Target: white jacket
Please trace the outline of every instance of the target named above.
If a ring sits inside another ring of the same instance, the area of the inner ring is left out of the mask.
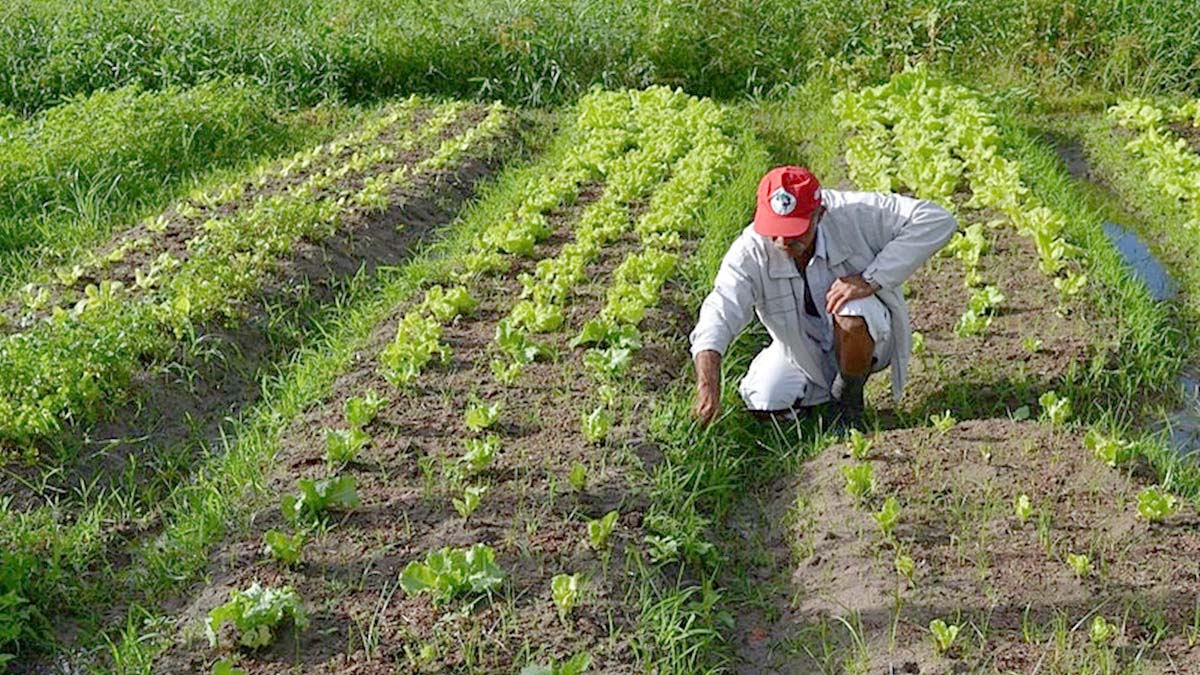
[[[905,383],[913,336],[907,307],[899,286],[949,240],[958,228],[954,215],[935,203],[898,195],[821,189],[822,204],[827,210],[817,225],[824,240],[830,268],[838,278],[860,273],[881,286],[875,295],[889,308],[895,349],[891,363],[893,394],[898,401]],[[748,325],[754,310],[774,341],[782,342],[791,361],[808,374],[822,373],[821,364],[814,363],[798,318],[803,301],[803,282],[791,256],[775,247],[769,238],[756,234],[751,223],[734,242],[724,258],[714,284],[714,289],[703,303],[697,324],[690,337],[692,355],[709,349],[723,354],[735,337]],[[819,304],[825,298],[813,298]]]

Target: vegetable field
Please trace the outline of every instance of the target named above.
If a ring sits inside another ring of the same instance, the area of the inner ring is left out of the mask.
[[[168,13],[155,3],[99,3],[91,14],[23,1],[1,11],[0,176],[0,674],[550,673],[928,673],[1163,675],[1200,672],[1200,475],[1192,454],[1200,429],[1195,350],[1200,288],[1200,102],[1185,21],[1109,3],[1001,10],[974,3],[924,3],[887,31],[860,10],[767,5],[646,3],[572,5],[470,3],[438,18],[405,3],[236,7],[208,0]],[[737,384],[769,336],[755,323],[723,354],[723,412],[707,427],[694,419],[696,382],[688,338],[726,250],[752,218],[759,177],[776,164],[807,165],[827,188],[901,193],[941,204],[960,226],[948,244],[903,284],[915,334],[905,395],[893,399],[886,371],[869,379],[865,428],[842,431],[818,416],[767,419],[744,412]],[[796,45],[758,27],[770,13],[809,30]],[[1166,296],[1146,282],[1146,259],[1171,277]],[[983,24],[1023,46],[1019,55],[980,36]],[[1111,234],[1118,229],[1144,246],[1135,257]]]

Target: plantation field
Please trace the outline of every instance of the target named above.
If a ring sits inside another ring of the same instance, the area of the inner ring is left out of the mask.
[[[1200,424],[1187,390],[1199,331],[1200,117],[1191,4],[1134,9],[1123,3],[923,3],[881,31],[876,7],[724,3],[473,3],[438,14],[408,3],[195,3],[163,13],[160,1],[74,7],[22,0],[0,10],[0,430],[0,672],[28,674],[522,673],[940,673],[1160,675],[1200,672],[1200,472],[1173,427]],[[902,286],[914,327],[907,389],[894,399],[886,371],[870,378],[866,427],[845,431],[816,416],[765,420],[745,413],[736,386],[769,337],[756,323],[723,354],[723,413],[708,427],[697,423],[689,335],[727,249],[752,218],[759,178],[776,164],[806,164],[830,188],[900,193],[937,202],[956,216],[959,231]],[[1161,298],[1113,242],[1114,224],[1135,234],[1171,278],[1173,293]]]

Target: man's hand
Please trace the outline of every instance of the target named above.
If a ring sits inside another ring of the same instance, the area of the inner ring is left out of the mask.
[[[836,315],[845,303],[851,300],[868,297],[874,294],[874,289],[860,274],[856,274],[835,280],[826,296],[827,303],[826,308],[829,314]]]
[[[695,363],[697,378],[697,398],[694,413],[695,419],[703,426],[707,426],[719,415],[721,407],[720,394],[720,370],[721,354],[711,349],[697,353],[695,357]]]

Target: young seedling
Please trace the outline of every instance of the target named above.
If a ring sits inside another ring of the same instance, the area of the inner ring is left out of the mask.
[[[1098,646],[1110,642],[1116,637],[1118,630],[1116,625],[1109,623],[1102,615],[1096,615],[1091,622],[1089,633],[1089,638],[1092,643]]]
[[[491,360],[490,365],[494,379],[500,384],[510,386],[516,383],[522,373],[523,367],[523,363],[519,361],[506,362],[502,359],[499,358]]]
[[[294,565],[300,562],[307,539],[305,533],[299,533],[290,536],[276,530],[272,529],[264,532],[264,551],[274,558],[286,565]]]
[[[956,425],[958,421],[952,416],[951,411],[947,410],[942,413],[930,416],[930,423],[938,434],[944,434]]]
[[[1044,347],[1043,341],[1039,338],[1035,336],[1025,336],[1021,342],[1022,346],[1025,351],[1031,354],[1036,354],[1041,352]]]
[[[578,492],[583,492],[587,485],[588,469],[586,465],[580,462],[574,462],[568,475],[568,479],[573,489]]]
[[[599,444],[604,442],[614,422],[614,418],[611,412],[602,406],[596,408],[590,413],[584,415],[582,421],[582,426],[584,435],[590,442]]]
[[[600,550],[606,547],[609,538],[614,529],[619,516],[618,511],[611,511],[601,518],[589,521],[587,525],[588,539],[590,546],[595,550]]]
[[[501,403],[496,403],[489,405],[485,405],[478,401],[473,401],[468,407],[465,417],[466,426],[473,432],[478,433],[494,426],[498,421],[501,413],[502,407]]]
[[[587,672],[591,664],[591,656],[586,652],[582,652],[561,663],[551,660],[550,665],[535,664],[526,666],[520,671],[520,675],[582,675]]]
[[[921,332],[917,331],[913,331],[912,338],[912,354],[915,356],[920,356],[924,354],[926,350],[925,336]]]
[[[324,458],[327,465],[333,468],[354,461],[360,452],[371,439],[370,435],[356,427],[346,430],[326,430],[326,449]]]
[[[1077,577],[1081,578],[1086,578],[1091,576],[1093,572],[1092,562],[1089,555],[1085,554],[1081,554],[1067,553],[1067,561]]]
[[[899,514],[899,508],[897,499],[893,496],[888,496],[880,510],[872,514],[873,517],[879,526],[884,538],[890,540],[892,537],[894,527],[898,520]]]
[[[940,619],[936,619],[931,622],[929,626],[934,642],[934,648],[936,653],[940,655],[946,654],[952,647],[961,628],[958,624],[948,624],[944,621]]]
[[[1152,523],[1157,523],[1176,512],[1179,508],[1176,498],[1171,494],[1154,487],[1148,487],[1140,492],[1137,499],[1137,506],[1138,514],[1143,518]]]
[[[1096,429],[1091,429],[1084,438],[1084,446],[1098,459],[1114,469],[1127,460],[1129,455],[1129,446],[1118,438],[1106,436]]]
[[[249,648],[258,648],[270,644],[275,639],[275,629],[288,617],[297,629],[302,629],[308,625],[308,616],[296,591],[290,587],[280,588],[262,587],[257,581],[244,591],[232,590],[229,601],[209,612],[206,624],[206,633],[211,646],[217,646],[219,631],[225,623],[232,623],[239,636],[239,644]]]
[[[1072,415],[1072,409],[1070,399],[1065,397],[1059,397],[1055,391],[1049,391],[1044,393],[1039,397],[1038,401],[1043,411],[1043,418],[1049,421],[1052,426],[1060,426],[1066,423]]]
[[[500,438],[495,435],[489,435],[482,439],[468,439],[463,442],[467,450],[460,459],[460,466],[468,476],[475,475],[483,471],[492,463],[500,448]]]
[[[894,560],[894,566],[898,575],[904,578],[911,584],[915,575],[916,564],[912,557],[905,554],[898,553]]]
[[[481,503],[481,500],[488,490],[488,486],[468,486],[464,490],[462,499],[456,498],[452,498],[452,503],[456,511],[462,516],[464,520],[468,520]]]
[[[1032,515],[1034,510],[1030,499],[1027,494],[1022,493],[1014,499],[1014,514],[1023,525]]]
[[[569,575],[560,574],[553,577],[551,586],[553,601],[561,616],[565,617],[578,604],[582,587],[582,581],[578,574]]]
[[[356,482],[353,476],[336,476],[318,480],[302,479],[298,481],[299,495],[284,495],[281,499],[281,507],[284,517],[290,522],[308,521],[313,522],[322,519],[328,511],[354,509],[361,504],[356,491]]]
[[[849,433],[847,444],[850,454],[855,459],[862,460],[866,459],[869,455],[874,442],[859,430],[852,428]]]
[[[214,664],[210,675],[248,675],[244,669],[235,667],[232,661],[228,659],[221,659]]]
[[[845,479],[845,489],[846,493],[857,500],[862,500],[873,492],[876,485],[872,465],[868,463],[842,466],[841,471]]]
[[[629,367],[632,362],[632,350],[628,348],[611,347],[604,349],[589,349],[584,356],[584,364],[593,374],[596,379],[603,380],[613,380],[623,374]]]
[[[362,397],[353,397],[347,400],[345,406],[345,417],[348,425],[353,429],[362,429],[374,421],[383,407],[387,405],[388,400],[382,397],[374,390],[370,390]]]

